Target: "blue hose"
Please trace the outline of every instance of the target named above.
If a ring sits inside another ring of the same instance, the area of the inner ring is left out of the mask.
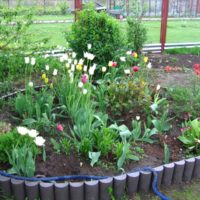
[[[7,173],[3,171],[0,171],[0,175],[10,178],[17,179],[17,180],[32,181],[38,181],[49,182],[56,181],[73,180],[99,180],[108,178],[108,176],[99,176],[81,175],[75,175],[61,176],[49,177],[39,178],[33,177],[31,178],[19,176]],[[159,191],[157,187],[158,175],[154,168],[150,167],[145,167],[141,168],[138,168],[134,170],[133,170],[130,172],[144,171],[148,172],[152,172],[154,177],[153,180],[152,187],[154,194],[160,198],[162,200],[170,200],[170,199],[161,193]]]

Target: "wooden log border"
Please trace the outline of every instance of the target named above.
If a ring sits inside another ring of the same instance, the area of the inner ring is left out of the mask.
[[[151,189],[153,174],[150,172],[139,171],[141,172],[132,172],[104,179],[97,181],[97,180],[77,182],[52,183],[24,181],[12,179],[2,176],[0,176],[0,188],[3,192],[3,196],[13,196],[15,200],[25,200],[26,196],[30,200],[34,200],[39,198],[41,200],[110,200],[113,195],[117,200],[121,198],[126,193],[129,197],[133,197],[137,192],[148,193]],[[158,188],[161,186],[169,186],[173,184],[181,184],[185,182],[191,181],[193,179],[200,180],[200,156],[192,158],[183,160],[164,165],[154,168],[158,174]]]

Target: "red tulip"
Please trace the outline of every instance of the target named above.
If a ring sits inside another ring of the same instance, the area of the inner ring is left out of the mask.
[[[137,66],[133,66],[132,69],[135,73],[136,72],[140,70],[141,69]]]
[[[116,67],[117,66],[117,62],[112,62],[112,67]]]
[[[170,71],[171,73],[172,67],[168,66],[167,66],[165,68],[165,72],[169,73]]]
[[[194,64],[193,68],[196,75],[200,75],[200,64]]]

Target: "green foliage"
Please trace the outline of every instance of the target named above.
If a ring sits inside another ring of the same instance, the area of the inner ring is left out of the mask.
[[[10,163],[12,167],[9,171],[9,173],[11,173],[19,175],[28,177],[32,177],[34,176],[35,168],[35,158],[33,154],[30,150],[30,147],[26,144],[25,144],[21,147],[14,147],[11,152],[11,154],[9,153],[7,153],[9,160],[9,165]]]
[[[32,88],[27,88],[26,93],[27,94],[18,94],[15,101],[15,108],[20,117],[23,119],[23,124],[32,127],[37,127],[38,129],[50,127],[51,123],[51,122],[55,120],[55,116],[52,112],[53,104],[54,97],[53,96],[50,92],[45,89],[43,89],[37,92]]]
[[[67,12],[67,10],[69,7],[68,3],[65,1],[61,1],[58,5],[60,9],[60,13],[63,15],[65,15]]]
[[[200,109],[200,89],[197,88],[195,93],[193,90],[189,88],[183,87],[177,87],[175,88],[171,88],[167,90],[169,97],[169,99],[174,103],[170,104],[171,108],[176,116],[176,117],[180,118],[182,117],[183,119],[185,115],[187,115],[194,119],[197,117],[199,117]],[[199,87],[198,84],[197,86]]]
[[[93,141],[91,137],[89,138],[84,137],[84,138],[80,140],[82,141],[75,141],[75,145],[78,151],[79,152],[84,155],[87,156],[88,156],[88,152],[92,151],[93,145]]]
[[[22,41],[26,36],[26,33],[27,29],[30,25],[31,24],[32,14],[30,13],[25,14],[23,17],[19,18],[18,16],[19,14],[17,8],[16,10],[10,9],[0,9],[1,13],[0,22],[0,51],[4,51],[12,46],[15,49],[20,49],[20,48],[24,49],[24,46],[22,45],[26,44]],[[11,26],[10,24],[12,23],[15,22],[15,26]]]
[[[92,9],[85,9],[79,13],[79,20],[72,25],[71,33],[67,34],[66,38],[69,43],[70,47],[76,52],[77,52],[79,57],[83,57],[83,52],[87,52],[87,44],[92,44],[92,51],[96,56],[94,61],[101,61],[101,64],[106,63],[110,60],[112,60],[117,50],[122,47],[121,35],[117,21],[105,13],[103,12],[98,13]]]
[[[189,121],[184,124],[182,135],[178,137],[179,139],[185,146],[189,151],[192,151],[198,153],[200,152],[200,121],[198,118],[191,121]]]
[[[168,119],[168,111],[165,111],[159,119],[155,117],[152,121],[152,125],[153,124],[155,128],[157,133],[163,133],[171,129],[172,127],[169,123],[170,119]]]
[[[50,139],[50,140],[54,150],[55,151],[57,152],[55,153],[59,153],[57,154],[61,153],[61,147],[59,143],[53,138]]]
[[[29,149],[34,155],[35,156],[39,153],[37,148],[35,144],[32,139],[28,136],[23,136],[23,137],[20,135],[14,130],[14,131],[9,132],[2,135],[0,135],[0,162],[6,163],[7,161],[8,163],[8,157],[6,153],[6,152],[10,155],[12,151],[13,147],[17,145],[20,148],[25,144],[27,143],[30,144]]]
[[[150,94],[146,92],[146,90],[147,84],[141,79],[129,79],[125,78],[123,79],[114,81],[107,87],[108,93],[107,97],[108,101],[108,104],[111,108],[111,110],[117,113],[120,113],[124,111],[131,110],[129,109],[145,110],[149,107],[151,102],[151,98]]]
[[[143,25],[141,19],[137,18],[131,17],[127,19],[128,27],[127,34],[128,44],[129,48],[137,52],[139,52],[141,51],[143,46],[147,39],[147,31],[145,27]]]
[[[58,143],[54,138],[51,138],[50,140],[54,150],[57,151],[55,152],[59,154],[62,153],[66,153],[64,154],[68,155],[71,149],[71,144],[70,140],[69,140],[66,138],[61,138]]]
[[[109,153],[112,152],[113,145],[115,142],[118,136],[116,133],[116,132],[109,128],[105,127],[101,127],[101,129],[100,130],[96,130],[93,134],[94,140],[94,147],[97,151],[101,152],[101,155],[104,156],[108,156]]]

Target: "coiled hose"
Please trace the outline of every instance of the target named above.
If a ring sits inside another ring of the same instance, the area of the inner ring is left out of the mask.
[[[31,178],[19,176],[7,173],[3,171],[0,171],[0,175],[11,178],[19,180],[30,181],[39,181],[48,182],[57,181],[74,180],[99,180],[108,178],[108,176],[99,176],[81,175],[75,175],[61,176],[49,177],[39,178],[33,177]],[[148,172],[152,172],[154,177],[153,180],[152,185],[152,189],[155,195],[159,197],[162,200],[171,200],[163,194],[159,192],[158,187],[157,189],[158,174],[155,170],[154,168],[150,167],[141,167],[143,168],[138,168],[134,170],[130,171],[133,172],[144,171]]]

